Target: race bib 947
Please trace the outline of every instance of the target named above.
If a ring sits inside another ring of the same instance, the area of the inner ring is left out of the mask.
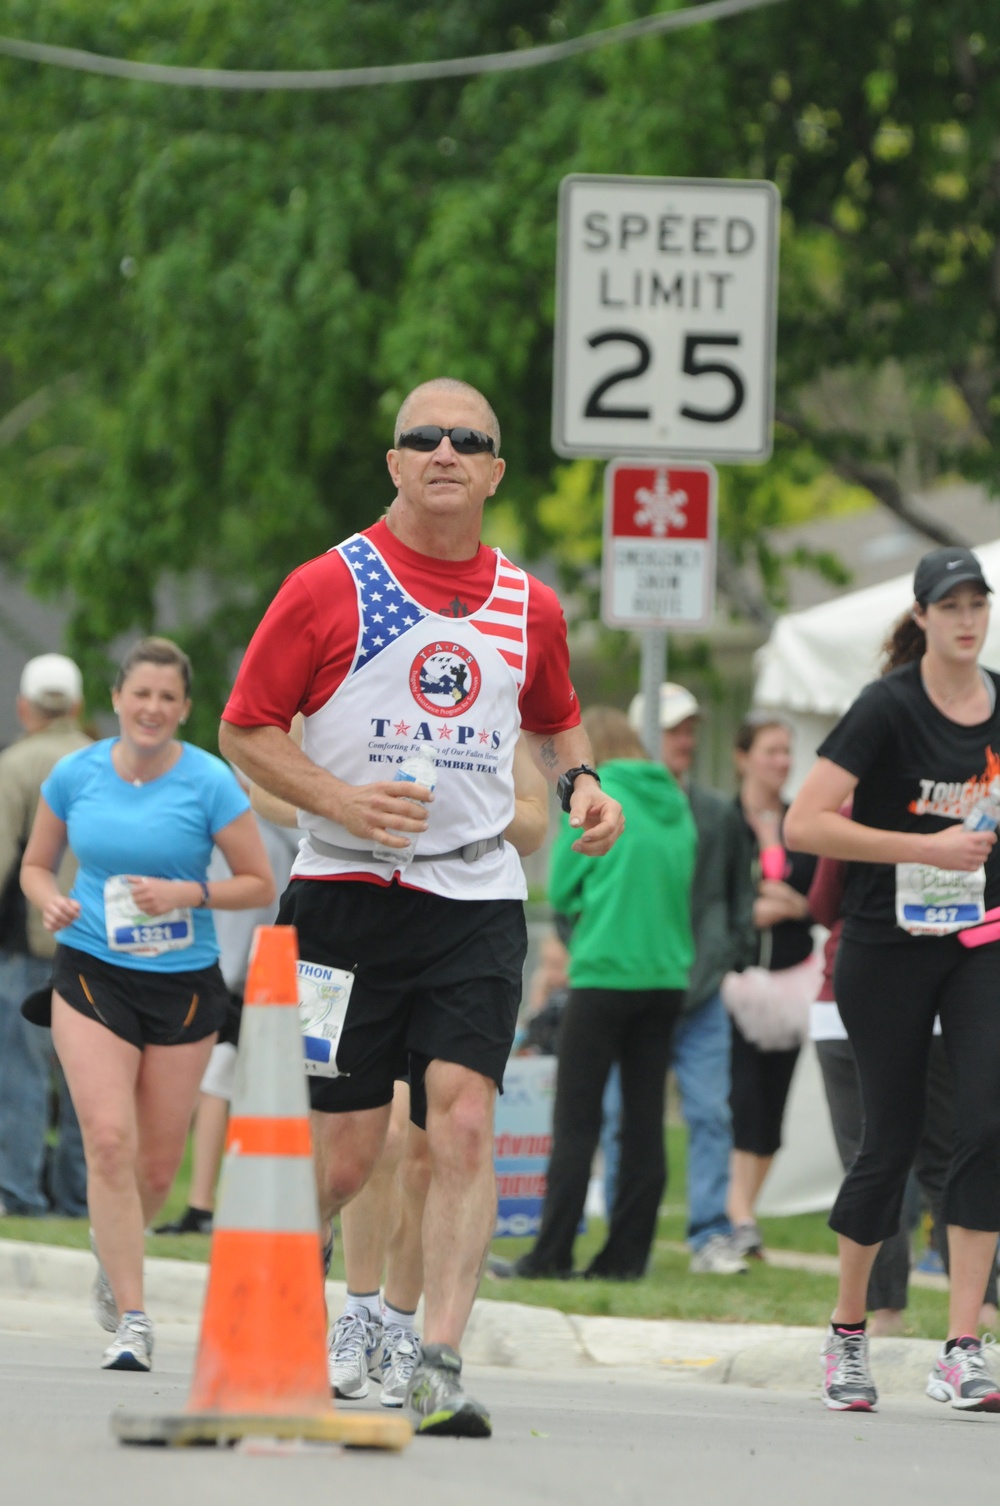
[[[896,865],[896,918],[898,926],[912,935],[946,935],[980,923],[984,917],[985,869],[981,867],[972,873],[940,869],[930,865],[908,863]]]

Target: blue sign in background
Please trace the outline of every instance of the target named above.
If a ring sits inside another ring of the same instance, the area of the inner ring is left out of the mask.
[[[511,1057],[505,1072],[504,1091],[497,1101],[495,1135],[495,1167],[498,1184],[498,1210],[495,1237],[524,1237],[537,1235],[545,1193],[545,1179],[551,1147],[552,1109],[555,1089],[556,1059],[550,1056]]]

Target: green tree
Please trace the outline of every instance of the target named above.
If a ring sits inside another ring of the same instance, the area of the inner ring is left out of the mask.
[[[833,468],[906,516],[905,459],[917,455],[919,476],[950,468],[995,485],[997,377],[998,26],[978,0],[829,0],[824,8],[780,4],[730,22],[620,46],[539,71],[331,93],[227,94],[126,83],[0,60],[0,311],[0,554],[42,590],[73,592],[72,644],[94,685],[106,683],[105,646],[120,633],[175,622],[199,667],[199,733],[207,742],[239,648],[286,570],[375,516],[389,494],[382,458],[393,411],[409,384],[444,369],[484,386],[501,410],[510,469],[497,522],[530,551],[562,541],[560,503],[580,481],[556,466],[548,444],[557,183],[567,171],[774,177],[784,192],[777,449],[772,465],[723,476],[723,520],[730,551],[758,552],[777,595],[781,581],[766,539],[789,499]],[[524,0],[418,3],[413,0],[304,0],[290,8],[265,0],[137,0],[112,8],[92,0],[8,1],[4,32],[141,60],[227,67],[346,66],[502,50],[614,24],[664,7],[653,0],[565,0],[546,14]],[[907,398],[900,423],[873,422],[869,401],[893,362]],[[830,405],[831,381],[856,400]]]

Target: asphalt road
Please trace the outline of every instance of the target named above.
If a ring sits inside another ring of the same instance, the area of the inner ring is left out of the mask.
[[[120,1446],[110,1436],[109,1419],[116,1408],[153,1414],[183,1409],[193,1357],[193,1332],[176,1327],[159,1335],[156,1370],[150,1376],[100,1372],[101,1334],[83,1315],[20,1303],[15,1313],[0,1307],[0,1500],[27,1506],[281,1506],[306,1502],[392,1501],[404,1506],[542,1506],[692,1502],[692,1506],[798,1506],[939,1503],[959,1492],[976,1500],[993,1499],[1000,1474],[1000,1416],[962,1416],[922,1398],[886,1400],[878,1416],[831,1415],[815,1397],[679,1380],[657,1371],[607,1370],[552,1375],[484,1369],[471,1373],[469,1389],[491,1407],[496,1432],[492,1440],[416,1439],[402,1455],[258,1442],[231,1449],[164,1450]]]

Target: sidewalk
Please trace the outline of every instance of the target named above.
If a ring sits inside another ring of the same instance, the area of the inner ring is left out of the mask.
[[[475,1303],[462,1351],[470,1365],[554,1372],[587,1367],[649,1368],[690,1381],[819,1393],[821,1329],[772,1325],[698,1323],[570,1315],[551,1309],[482,1298]],[[86,1313],[95,1266],[89,1252],[0,1239],[0,1323],[22,1303],[73,1306]],[[190,1326],[192,1332],[200,1317],[209,1268],[194,1262],[147,1258],[146,1286],[149,1308],[159,1322]],[[920,1395],[938,1349],[934,1341],[913,1339],[875,1339],[871,1347],[880,1392]],[[336,1314],[345,1299],[344,1283],[330,1282],[326,1288],[330,1310]],[[793,1264],[790,1252],[768,1252],[774,1264]],[[798,1256],[794,1260],[814,1262],[830,1257]]]

